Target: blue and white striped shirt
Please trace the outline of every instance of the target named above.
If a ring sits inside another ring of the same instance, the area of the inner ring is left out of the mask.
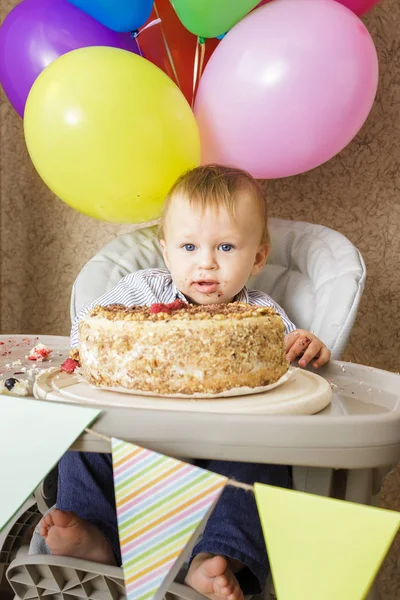
[[[97,305],[104,306],[112,304],[121,304],[127,306],[137,305],[148,306],[154,303],[170,303],[177,299],[187,302],[186,298],[176,287],[169,272],[165,270],[155,269],[138,270],[126,276],[112,289],[80,311],[73,322],[70,339],[72,348],[78,347],[78,322],[86,316],[89,311]],[[289,319],[284,310],[265,293],[254,290],[249,290],[245,287],[239,292],[234,301],[255,305],[272,307],[282,318],[287,334],[297,328]]]

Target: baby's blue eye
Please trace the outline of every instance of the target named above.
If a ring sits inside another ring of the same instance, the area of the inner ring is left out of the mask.
[[[233,245],[231,244],[222,244],[218,247],[224,252],[229,252],[233,249]]]
[[[191,252],[193,252],[195,249],[195,245],[193,244],[184,244],[183,247],[186,251]]]

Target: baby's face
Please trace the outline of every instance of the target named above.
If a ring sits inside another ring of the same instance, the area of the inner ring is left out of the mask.
[[[165,224],[165,239],[161,241],[165,261],[171,273],[175,285],[190,301],[201,305],[230,302],[241,291],[250,276],[258,272],[264,264],[268,254],[268,246],[260,244],[262,229],[259,212],[253,200],[245,193],[238,198],[235,221],[223,207],[219,210],[207,209],[203,212],[191,206],[188,200],[179,196],[174,198],[168,211]]]

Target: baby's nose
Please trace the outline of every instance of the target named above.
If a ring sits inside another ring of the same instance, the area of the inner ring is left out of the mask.
[[[201,254],[200,260],[200,264],[201,268],[206,269],[214,269],[217,267],[217,263],[215,255],[213,252],[205,252]]]

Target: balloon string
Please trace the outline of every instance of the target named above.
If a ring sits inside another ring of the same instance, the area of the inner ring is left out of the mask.
[[[162,22],[161,18],[158,18],[153,20],[145,26],[139,30],[139,33],[141,33],[145,31],[145,30],[150,28],[154,26],[155,25],[159,24]]]
[[[161,20],[162,19],[158,18],[153,20],[144,27],[139,30],[132,31],[130,35],[131,35],[131,38],[135,40],[137,45],[139,53],[142,58],[144,57],[142,49],[138,38],[141,33],[157,24],[161,23]]]
[[[156,3],[155,1],[154,3],[154,8],[157,19],[159,19],[163,41],[165,46],[169,62],[172,69],[175,80],[179,88],[182,89],[181,86],[177,72],[169,46],[165,35],[162,23],[162,19],[160,18]]]
[[[196,45],[196,49],[194,61],[193,76],[192,101],[191,106],[194,107],[194,103],[196,90],[199,80],[203,71],[204,60],[205,56],[205,39],[199,37]]]
[[[226,484],[234,487],[253,492],[255,486],[247,484],[231,479],[230,478]],[[103,440],[110,444],[112,443],[112,438],[96,431],[90,428],[85,428],[85,432],[93,436]]]
[[[142,58],[144,57],[140,44],[138,38],[135,38],[135,39],[139,53]]]
[[[193,74],[192,96],[192,100],[191,105],[193,109],[194,104],[195,92],[197,80],[198,67],[199,59],[199,42],[197,42],[196,45],[195,55],[194,59]]]
[[[205,55],[206,45],[206,40],[204,40],[204,41],[201,45],[200,63],[199,70],[199,81],[201,77],[203,72],[204,66]]]

